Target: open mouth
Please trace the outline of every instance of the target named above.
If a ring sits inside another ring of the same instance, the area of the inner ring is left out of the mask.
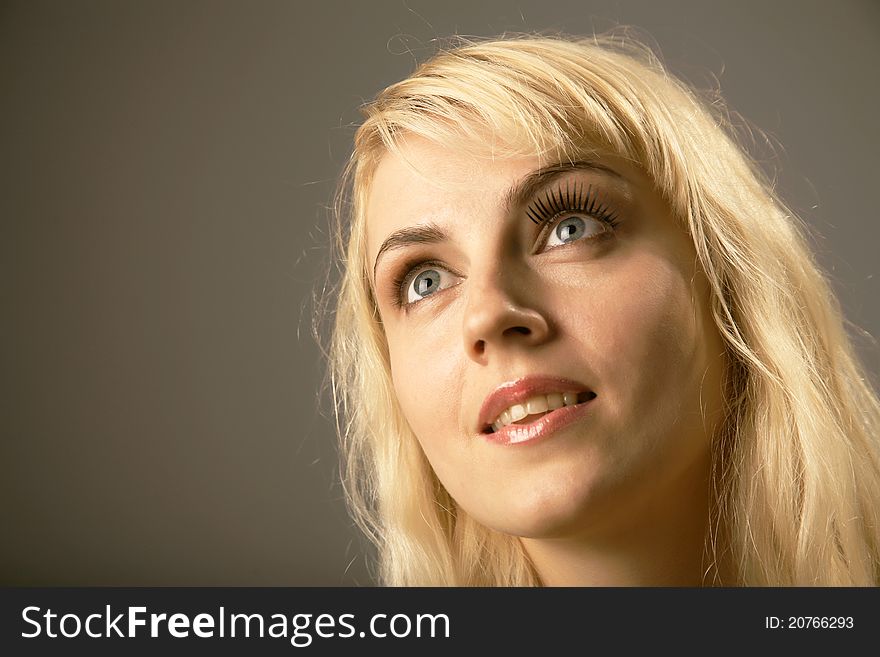
[[[492,423],[485,426],[482,431],[483,435],[495,433],[510,425],[528,425],[545,416],[561,408],[575,406],[595,399],[597,395],[591,391],[583,391],[579,393],[568,392],[564,393],[551,393],[533,396],[504,410]]]

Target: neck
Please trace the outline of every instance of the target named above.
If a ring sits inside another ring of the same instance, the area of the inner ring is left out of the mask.
[[[625,514],[615,510],[615,524],[600,531],[595,527],[550,538],[520,538],[543,586],[704,586],[727,581],[728,567],[715,564],[708,548],[710,495],[708,476],[692,479],[685,478],[670,489],[633,504]]]

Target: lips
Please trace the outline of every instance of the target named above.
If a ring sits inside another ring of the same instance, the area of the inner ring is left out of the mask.
[[[507,433],[523,425],[529,426],[533,423],[555,415],[568,415],[567,411],[593,399],[597,396],[588,386],[573,380],[552,376],[539,375],[526,377],[500,385],[486,398],[480,410],[477,431],[482,434]],[[561,405],[554,404],[554,399],[563,398],[565,402]],[[550,401],[546,406],[539,401],[545,397]]]

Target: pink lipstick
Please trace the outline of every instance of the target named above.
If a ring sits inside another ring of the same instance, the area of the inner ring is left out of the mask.
[[[510,445],[536,441],[562,429],[588,413],[597,395],[587,386],[579,382],[555,376],[539,375],[526,377],[500,385],[486,398],[481,408],[478,421],[478,432],[488,440],[501,444]]]

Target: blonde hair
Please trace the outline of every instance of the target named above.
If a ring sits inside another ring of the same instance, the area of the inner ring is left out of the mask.
[[[624,157],[645,171],[693,241],[699,262],[711,286],[711,310],[729,356],[726,419],[713,444],[713,512],[706,543],[714,560],[728,560],[735,580],[707,583],[729,585],[875,585],[880,583],[880,461],[876,440],[880,426],[880,404],[853,352],[838,304],[813,258],[796,220],[727,130],[721,105],[701,103],[693,91],[667,73],[648,47],[616,36],[584,39],[520,36],[480,42],[464,41],[438,52],[407,78],[388,87],[362,109],[366,118],[356,133],[354,151],[344,173],[337,202],[339,263],[342,269],[329,354],[342,453],[342,478],[352,517],[378,549],[379,581],[391,585],[536,585],[540,583],[518,540],[481,526],[459,509],[435,476],[401,412],[391,384],[389,354],[372,291],[365,241],[365,200],[376,164],[385,153],[398,151],[401,138],[412,133],[449,146],[489,149],[494,156],[520,155],[559,156],[575,161],[594,153]]]

